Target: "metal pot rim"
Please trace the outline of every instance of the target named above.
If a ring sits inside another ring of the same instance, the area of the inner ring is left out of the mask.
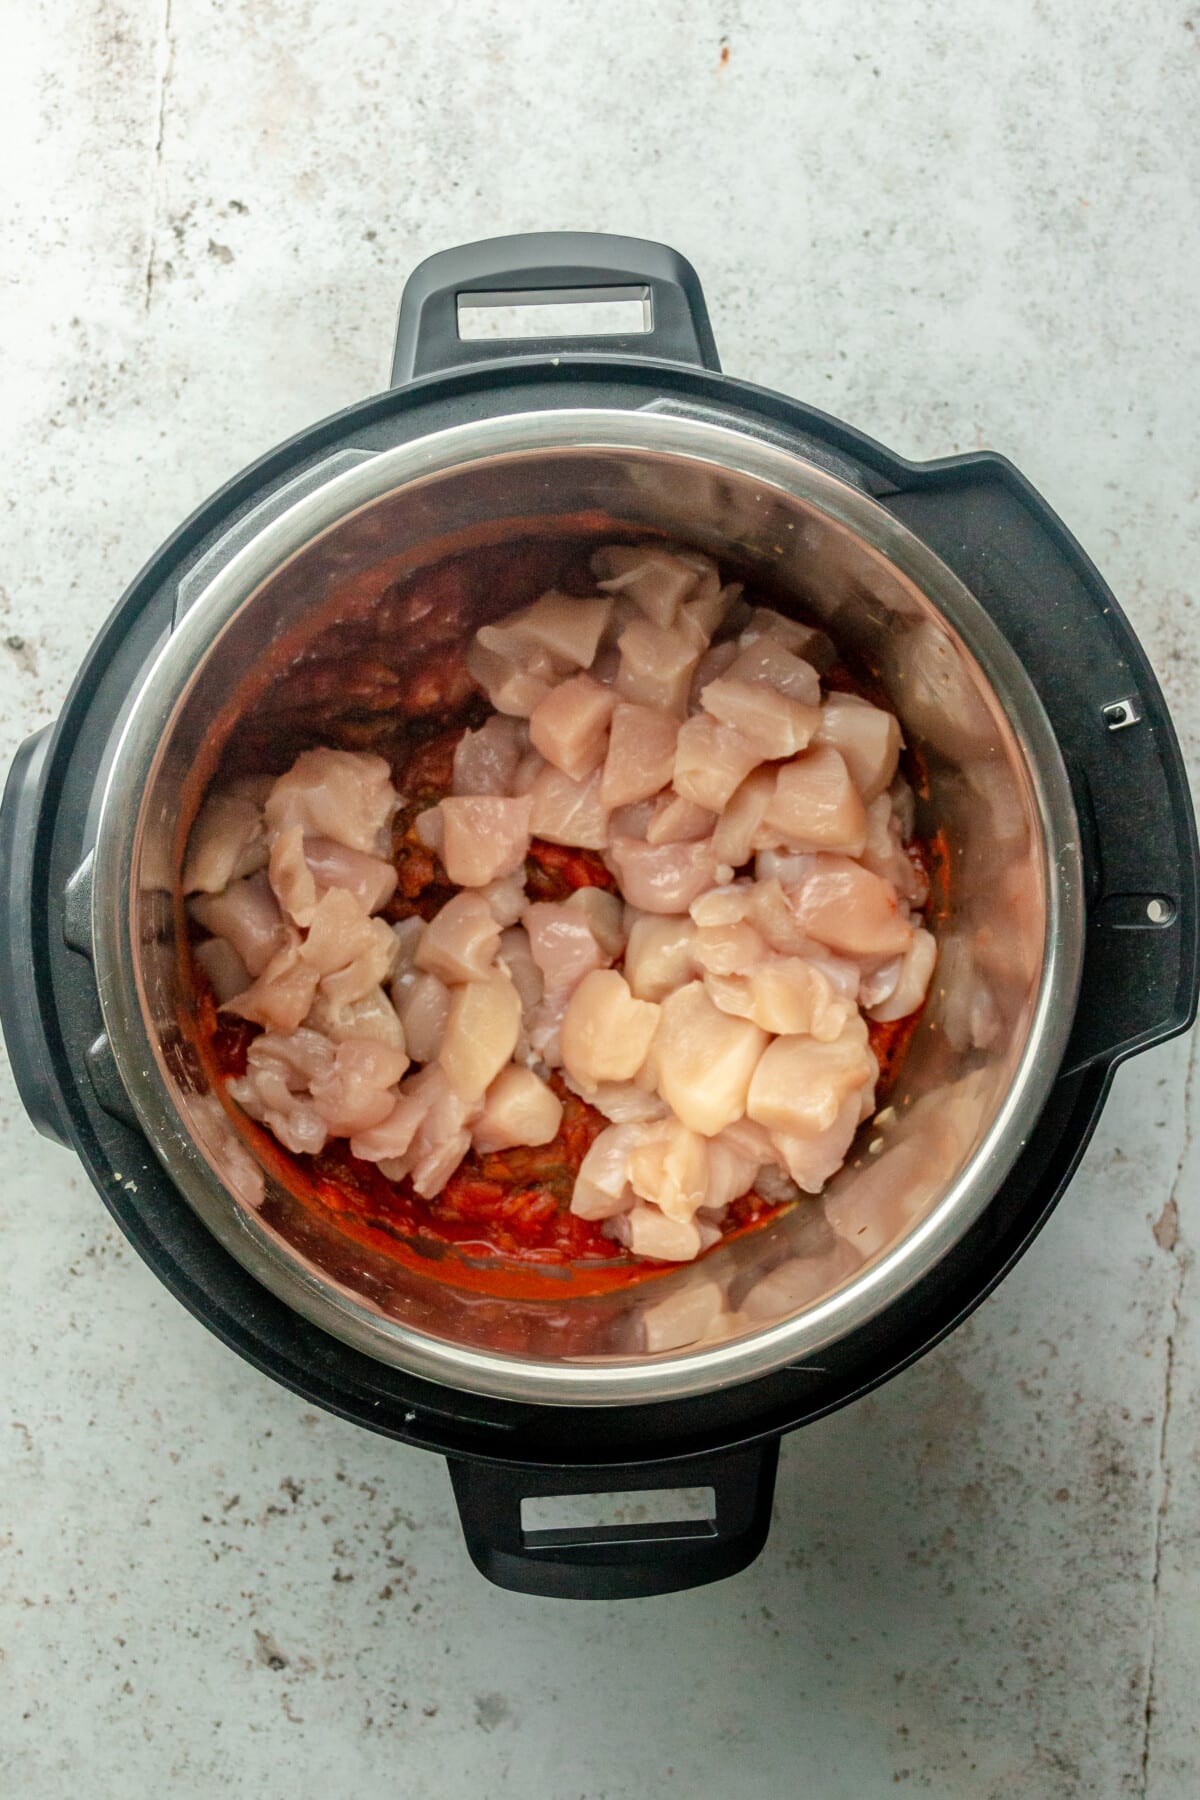
[[[527,1402],[610,1405],[674,1399],[752,1379],[804,1358],[860,1327],[925,1275],[980,1216],[1013,1165],[1057,1076],[1072,1023],[1082,962],[1084,912],[1079,833],[1068,780],[1052,727],[1018,658],[982,607],[939,558],[869,495],[795,453],[723,424],[660,412],[566,409],[503,416],[448,428],[375,455],[310,492],[266,526],[215,575],[164,645],[130,707],[106,779],[98,819],[92,911],[95,964],[104,1024],[124,1086],[157,1157],[206,1225],[259,1281],[309,1321],[371,1356],[442,1385]],[[858,535],[913,582],[968,646],[997,694],[1024,757],[1042,828],[1047,910],[1044,962],[1026,1043],[1007,1096],[969,1162],[920,1223],[846,1285],[794,1317],[730,1342],[620,1362],[539,1361],[465,1348],[403,1326],[301,1268],[251,1213],[234,1202],[185,1128],[162,1074],[140,1005],[131,918],[131,875],[139,838],[140,806],[171,721],[221,630],[272,575],[316,538],[399,488],[453,472],[481,459],[591,450],[669,455],[740,474],[813,505]]]

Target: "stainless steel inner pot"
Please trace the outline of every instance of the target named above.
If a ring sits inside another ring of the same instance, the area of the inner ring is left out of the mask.
[[[96,846],[93,929],[101,1008],[123,1083],[160,1161],[209,1229],[258,1280],[306,1318],[373,1357],[452,1387],[525,1401],[593,1405],[665,1400],[740,1382],[808,1356],[858,1328],[930,1269],[989,1204],[1033,1127],[1058,1070],[1074,1013],[1083,923],[1077,824],[1059,749],[1028,675],[978,603],[935,555],[861,490],[788,451],[720,424],[653,411],[562,410],[469,423],[369,457],[308,493],[240,548],[189,607],[131,702],[104,786]],[[186,1045],[172,887],[200,789],[237,719],[264,689],[295,679],[296,658],[318,630],[367,609],[393,583],[465,545],[498,543],[536,528],[578,530],[581,517],[603,531],[662,530],[763,578],[879,670],[908,740],[928,768],[927,822],[944,827],[951,857],[950,901],[929,1003],[885,1115],[864,1127],[846,1165],[819,1199],[675,1272],[609,1295],[580,1296],[549,1271],[544,1298],[500,1301],[456,1284],[450,1260],[411,1267],[355,1242],[297,1198],[246,1148]]]

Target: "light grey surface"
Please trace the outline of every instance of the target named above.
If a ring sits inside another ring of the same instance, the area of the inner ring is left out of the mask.
[[[697,262],[727,368],[822,403],[917,457],[990,443],[1009,453],[1056,505],[1111,579],[1159,668],[1196,767],[1200,649],[1194,582],[1200,551],[1200,357],[1195,331],[1200,18],[1184,3],[802,4],[376,4],[374,0],[5,1],[0,84],[4,506],[0,514],[0,751],[55,712],[95,627],[144,556],[208,490],[275,439],[380,384],[402,277],[428,251],[495,231],[581,225],[663,237]],[[609,1608],[532,1602],[490,1591],[465,1564],[443,1467],[312,1411],[241,1364],[186,1316],[123,1245],[70,1157],[31,1135],[4,1073],[0,1118],[0,1369],[0,1791],[37,1800],[65,1797],[528,1794],[618,1800],[647,1793],[866,1800],[906,1788],[949,1800],[1090,1795],[1192,1800],[1199,1786],[1200,1320],[1194,1258],[1200,1161],[1188,1130],[1188,1045],[1177,1043],[1127,1068],[1072,1192],[1022,1265],[965,1330],[874,1398],[787,1441],[771,1545],[753,1572],[696,1595]]]

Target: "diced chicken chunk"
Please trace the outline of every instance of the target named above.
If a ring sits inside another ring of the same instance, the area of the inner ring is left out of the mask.
[[[835,692],[830,694],[823,707],[816,738],[819,743],[829,745],[839,752],[863,801],[871,802],[886,789],[895,774],[902,745],[900,726],[893,714],[871,705],[856,695]]]
[[[378,1123],[352,1134],[349,1146],[353,1155],[363,1160],[376,1163],[402,1158],[410,1148],[417,1130],[425,1114],[421,1102],[409,1095],[397,1093],[390,1110]]]
[[[663,1000],[658,1030],[651,1054],[660,1092],[679,1119],[693,1130],[712,1137],[744,1114],[750,1082],[766,1044],[766,1034],[751,1022],[720,1012],[697,980],[675,991]]]
[[[282,910],[295,924],[306,927],[310,925],[316,910],[318,897],[316,882],[305,856],[303,830],[297,825],[280,832],[271,847],[268,868],[270,883]]]
[[[671,992],[692,978],[695,968],[693,949],[697,931],[691,919],[685,916],[640,916],[635,918],[630,928],[624,963],[624,973],[633,994],[639,999],[660,1002]]]
[[[636,839],[616,837],[608,848],[611,862],[628,903],[646,913],[663,914],[683,913],[695,897],[710,886],[715,877],[716,866],[711,840],[653,845]]]
[[[394,979],[392,986],[393,1002],[402,1026],[406,1046],[413,1059],[422,1064],[435,1061],[441,1048],[450,1011],[451,990],[436,974],[409,969]]]
[[[690,1221],[698,1210],[709,1203],[709,1149],[707,1140],[674,1118],[668,1118],[646,1127],[629,1160],[629,1181],[635,1193],[642,1199],[651,1202],[671,1219]]]
[[[610,734],[600,791],[601,802],[610,810],[653,797],[671,781],[680,722],[671,715],[649,707],[621,701],[612,713]]]
[[[670,1219],[656,1206],[640,1204],[611,1222],[612,1235],[623,1243],[637,1256],[653,1260],[682,1262],[693,1260],[704,1246],[702,1230],[694,1220]]]
[[[778,759],[791,756],[807,747],[822,720],[821,708],[791,698],[762,681],[740,680],[730,675],[710,682],[702,691],[700,698],[704,710],[721,724],[733,728],[766,759]]]
[[[866,813],[845,762],[835,749],[822,745],[784,765],[777,772],[774,791],[765,816],[765,823],[796,849],[837,852],[857,857],[866,841]]]
[[[492,796],[444,798],[439,807],[443,823],[442,859],[449,880],[457,886],[480,888],[521,868],[529,849],[531,797],[509,798]]]
[[[745,647],[768,639],[808,662],[820,673],[827,671],[836,662],[836,650],[824,632],[766,608],[755,608],[738,641]]]
[[[305,1022],[306,1027],[320,1032],[335,1044],[354,1038],[372,1039],[404,1052],[407,1045],[401,1021],[392,1003],[381,987],[377,987],[361,998],[350,1002],[337,1002],[319,988]]]
[[[386,921],[369,917],[350,893],[337,888],[327,890],[316,907],[308,933],[299,953],[302,960],[321,980],[323,992],[335,1003],[348,1003],[363,999],[390,976],[398,954],[397,939]]]
[[[643,1127],[637,1123],[611,1126],[600,1132],[586,1152],[575,1179],[570,1210],[578,1216],[590,1220],[608,1219],[628,1210],[636,1200],[629,1182],[629,1165],[631,1156],[641,1140]]]
[[[587,974],[572,993],[561,1027],[560,1046],[564,1066],[578,1082],[591,1089],[604,1082],[622,1082],[632,1079],[644,1063],[657,1027],[659,1012],[657,1005],[634,998],[624,977],[615,970],[594,970]]]
[[[721,813],[713,833],[714,852],[720,862],[736,869],[743,866],[749,861],[774,794],[775,784],[775,770],[768,768],[755,768],[733,793]]]
[[[662,550],[640,546],[610,546],[597,551],[592,558],[593,571],[600,577],[599,584],[606,592],[627,594],[654,625],[665,628],[674,624],[681,605],[693,595],[700,580],[701,570],[692,564],[700,559],[687,560]],[[708,564],[719,590],[719,582],[714,565]]]
[[[824,1042],[837,1039],[856,1010],[853,1001],[837,994],[825,974],[804,958],[770,956],[743,974],[711,972],[705,976],[706,991],[720,1010],[751,1019],[769,1033],[784,1036],[805,1034]]]
[[[466,730],[455,747],[453,760],[452,789],[453,796],[510,796],[515,792],[513,784],[519,762],[528,748],[528,732],[515,718],[493,713],[478,731]]]
[[[332,1065],[311,1079],[310,1090],[313,1103],[333,1135],[347,1137],[381,1123],[391,1113],[396,1097],[393,1088],[408,1068],[408,1059],[403,1051],[374,1040],[349,1037],[338,1046]]]
[[[222,937],[213,937],[195,946],[193,950],[194,960],[206,976],[219,1006],[243,991],[250,985],[251,978],[245,965],[232,943]]]
[[[644,619],[636,619],[626,626],[619,640],[620,662],[615,685],[618,696],[624,700],[684,718],[686,712],[692,677],[701,652],[681,634],[663,629]]]
[[[469,982],[453,990],[448,1017],[437,1060],[457,1097],[472,1108],[481,1102],[485,1092],[511,1058],[517,1042],[522,1016],[520,999],[515,986],[506,971],[496,966],[484,979]]]
[[[717,815],[678,794],[667,793],[660,796],[647,822],[644,840],[651,845],[698,841],[712,837],[717,821]]]
[[[871,1018],[882,1022],[887,1022],[907,1017],[923,1004],[937,956],[936,940],[929,931],[919,928],[914,931],[912,940],[902,955],[898,977],[889,995],[879,1002],[866,1008]]]
[[[250,799],[227,791],[208,794],[191,828],[183,872],[183,891],[185,895],[200,892],[216,895],[226,889],[232,881],[252,875],[267,862],[267,847],[261,807]]]
[[[250,1044],[245,1075],[228,1082],[228,1093],[246,1114],[267,1126],[284,1147],[296,1154],[317,1154],[324,1148],[329,1130],[308,1094],[309,1083],[332,1065],[334,1053],[327,1041],[316,1032],[298,1029],[284,1034],[265,1032]]]
[[[500,930],[485,900],[476,893],[461,893],[449,900],[427,926],[416,949],[414,961],[416,967],[436,975],[448,983],[468,982],[486,977],[493,963],[500,942]]]
[[[605,847],[608,828],[608,811],[601,798],[602,771],[597,770],[583,782],[577,781],[549,765],[544,765],[534,779],[529,791],[531,800],[530,828],[534,836],[559,845],[600,850]]]
[[[744,779],[764,758],[761,750],[733,726],[720,724],[706,714],[702,713],[687,720],[681,728],[677,744],[673,784],[678,793],[715,813],[721,812]]]
[[[317,989],[318,975],[304,959],[302,945],[294,939],[275,955],[248,989],[227,1001],[222,1008],[279,1033],[294,1032],[309,1013]]]
[[[396,869],[391,861],[349,848],[329,838],[309,836],[304,839],[304,856],[319,893],[334,887],[348,890],[369,915],[380,911],[393,896],[397,883]]]
[[[749,643],[744,639],[740,641],[736,657],[726,673],[730,680],[768,688],[799,705],[819,711],[820,679],[811,663],[785,649],[779,640],[767,634]],[[820,721],[819,717],[811,721],[815,730]]]
[[[829,1043],[805,1036],[775,1038],[765,1049],[750,1081],[746,1110],[750,1118],[771,1131],[798,1137],[814,1137],[832,1127],[845,1100],[874,1081],[876,1072],[861,1019],[849,1021],[839,1038]]]
[[[266,823],[271,838],[298,824],[306,835],[326,838],[369,855],[381,854],[387,850],[387,832],[397,801],[386,760],[374,754],[321,748],[302,752],[286,773],[278,778],[264,806]]]
[[[510,617],[508,624],[515,633],[537,645],[564,667],[587,668],[591,666],[612,613],[613,601],[607,596],[577,597],[550,589],[523,611]]]
[[[467,1122],[472,1110],[455,1093],[441,1067],[434,1063],[406,1079],[400,1094],[417,1102],[421,1110],[421,1116],[407,1150],[397,1157],[378,1160],[381,1170],[389,1179],[398,1180],[410,1175],[415,1191],[425,1199],[438,1194],[471,1147]]]
[[[233,881],[221,894],[195,896],[189,903],[188,909],[192,917],[215,936],[226,939],[234,948],[251,976],[258,977],[289,940],[289,931],[264,870],[248,877]]]
[[[544,991],[543,973],[533,958],[529,934],[524,926],[518,925],[503,931],[500,940],[498,958],[510,975],[521,999],[523,1012],[527,1013],[541,1001]]]
[[[846,856],[819,856],[812,870],[788,892],[789,905],[799,925],[811,938],[850,957],[887,957],[905,952],[911,940],[913,928],[902,913],[893,887]]]
[[[611,925],[611,913],[603,921],[576,897],[564,902],[537,902],[528,907],[524,921],[532,957],[542,975],[546,995],[570,995],[587,974],[607,965],[612,959],[611,953],[605,949],[594,927],[599,923],[602,936]]]
[[[776,1131],[772,1135],[775,1150],[791,1178],[802,1191],[812,1194],[819,1193],[833,1174],[840,1168],[850,1148],[862,1117],[861,1097],[859,1091],[852,1091],[841,1104],[831,1125],[811,1137]]]
[[[510,1065],[501,1071],[487,1091],[482,1110],[472,1127],[472,1140],[476,1150],[484,1154],[519,1146],[540,1146],[552,1142],[560,1128],[563,1108],[558,1096],[531,1069]]]
[[[535,674],[512,657],[504,655],[482,643],[482,630],[468,647],[466,658],[468,671],[498,713],[526,720],[536,707],[550,692],[553,672],[545,655],[542,660],[547,668],[546,676]]]
[[[532,713],[529,726],[531,742],[547,762],[575,781],[583,781],[605,761],[609,726],[615,704],[613,692],[584,673],[556,685]]]

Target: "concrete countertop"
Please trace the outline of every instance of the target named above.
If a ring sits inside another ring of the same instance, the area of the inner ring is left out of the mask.
[[[1164,684],[1193,767],[1200,740],[1200,346],[1195,329],[1200,173],[1200,16],[1188,0],[866,4],[472,0],[446,7],[340,0],[32,0],[9,20],[0,75],[4,508],[0,509],[0,759],[56,711],[93,633],[141,561],[214,486],[288,433],[382,385],[402,280],[429,251],[497,232],[572,226],[663,238],[700,270],[726,369],[825,406],[914,458],[991,445],[1012,456],[1068,522],[1126,605]],[[539,1603],[489,1589],[466,1562],[443,1464],[317,1413],[231,1356],[167,1295],[117,1234],[72,1156],[35,1137],[0,1069],[0,1791],[22,1800],[403,1795],[408,1800],[513,1794],[607,1800],[651,1794],[861,1800],[908,1790],[945,1800],[1192,1799],[1200,1789],[1200,1552],[1198,1180],[1187,1041],[1127,1066],[1071,1193],[1014,1275],[951,1341],[873,1397],[785,1442],[772,1539],[752,1571],[700,1593],[622,1606]]]

